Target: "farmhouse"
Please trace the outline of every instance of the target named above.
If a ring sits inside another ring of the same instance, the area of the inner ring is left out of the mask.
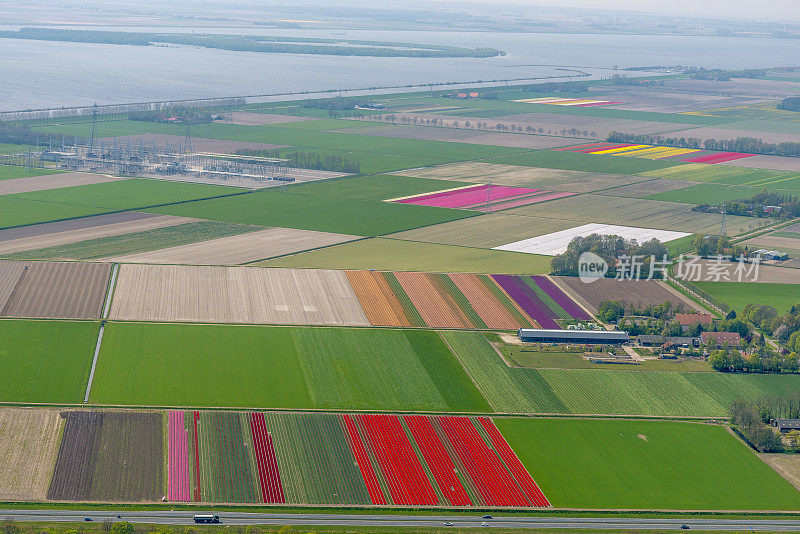
[[[702,332],[701,337],[702,343],[705,345],[713,344],[714,345],[735,346],[740,344],[741,340],[739,333],[733,332]]]
[[[713,319],[710,314],[702,313],[693,313],[689,314],[681,313],[676,313],[675,319],[681,327],[684,333],[688,332],[693,327],[698,324],[705,326],[711,326]]]
[[[777,427],[780,432],[787,432],[795,430],[800,430],[800,419],[794,419],[778,418],[773,421],[773,425]]]
[[[592,344],[620,345],[629,341],[628,332],[601,330],[566,330],[544,329],[518,329],[518,335],[519,339],[524,342],[553,343]]]
[[[788,260],[789,257],[787,253],[774,250],[760,249],[751,253],[751,257],[758,257],[762,260],[767,261],[773,260],[774,261],[783,261]]]

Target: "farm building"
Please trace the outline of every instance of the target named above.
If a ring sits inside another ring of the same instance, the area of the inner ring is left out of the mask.
[[[773,421],[773,425],[777,427],[780,432],[787,432],[795,430],[800,430],[800,419],[792,419],[778,418]]]
[[[702,313],[693,313],[689,314],[679,313],[675,315],[675,319],[682,328],[682,331],[685,333],[694,326],[698,324],[705,326],[709,326],[712,324],[713,318],[710,314]]]
[[[783,261],[788,260],[789,257],[787,253],[774,250],[760,249],[751,253],[751,257],[758,257],[762,260],[766,260]]]
[[[519,339],[524,342],[553,343],[592,344],[620,345],[629,341],[629,336],[627,332],[602,330],[566,330],[544,329],[518,329],[518,335]]]
[[[733,332],[702,332],[701,335],[702,344],[707,345],[711,344],[718,345],[734,346],[740,344],[741,340],[739,333]]]

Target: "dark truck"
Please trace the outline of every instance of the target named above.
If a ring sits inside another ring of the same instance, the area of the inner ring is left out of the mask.
[[[219,523],[220,519],[218,515],[206,514],[195,514],[193,517],[195,523]]]

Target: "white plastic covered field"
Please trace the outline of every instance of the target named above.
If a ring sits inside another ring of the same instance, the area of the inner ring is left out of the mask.
[[[493,249],[544,255],[557,255],[565,252],[570,242],[576,237],[580,236],[585,237],[593,234],[608,235],[617,235],[627,240],[635,239],[640,243],[648,241],[654,238],[662,242],[667,242],[684,237],[691,234],[681,232],[594,223],[585,225],[495,247]]]

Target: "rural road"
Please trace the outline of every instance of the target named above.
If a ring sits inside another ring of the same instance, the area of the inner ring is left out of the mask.
[[[616,518],[519,517],[497,517],[491,520],[482,520],[476,513],[476,518],[436,516],[364,515],[314,514],[268,514],[233,512],[219,513],[222,524],[233,525],[306,525],[392,527],[442,527],[445,521],[451,521],[455,528],[470,528],[479,527],[483,521],[487,521],[492,528],[584,529],[589,530],[618,529],[629,529],[644,530],[648,529],[679,530],[682,524],[687,524],[693,530],[746,531],[800,531],[800,520],[670,519]],[[94,521],[115,520],[118,514],[125,520],[137,523],[176,524],[193,524],[192,512],[152,511],[93,512],[87,511],[36,510],[0,510],[0,518],[18,521],[74,522],[83,521],[85,517],[91,517]]]

